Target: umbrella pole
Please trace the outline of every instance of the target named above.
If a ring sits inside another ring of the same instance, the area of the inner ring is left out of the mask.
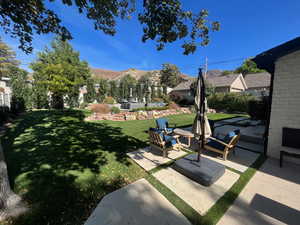
[[[204,147],[205,135],[205,88],[204,79],[202,75],[202,71],[200,69],[199,76],[201,71],[201,76],[200,78],[202,82],[201,91],[201,101],[200,112],[202,112],[201,119],[201,132],[199,148],[198,153],[197,161],[200,162],[201,154],[202,151]]]

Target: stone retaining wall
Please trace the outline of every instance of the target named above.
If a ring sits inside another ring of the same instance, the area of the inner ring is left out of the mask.
[[[187,108],[178,108],[180,109],[176,109],[160,110],[161,111],[155,110],[151,111],[127,112],[123,112],[116,114],[100,114],[96,113],[84,119],[87,121],[102,120],[122,121],[135,120],[142,120],[153,119],[167,116],[172,115],[174,115],[186,113],[187,114],[192,112]]]

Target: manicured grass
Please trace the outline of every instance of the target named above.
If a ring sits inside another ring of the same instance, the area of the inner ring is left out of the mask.
[[[150,176],[146,172],[128,158],[125,153],[147,145],[148,136],[146,132],[148,128],[155,126],[155,120],[116,122],[111,121],[91,122],[83,122],[84,117],[87,112],[79,111],[34,111],[26,114],[17,121],[13,125],[2,138],[2,143],[6,157],[11,185],[15,192],[21,195],[31,207],[32,211],[14,221],[9,221],[8,224],[23,225],[28,224],[82,224],[104,195],[138,179]],[[193,114],[169,116],[170,123],[175,123],[179,126],[187,126],[192,124],[194,118]],[[208,117],[213,119],[228,118],[236,115],[220,114],[213,114]]]

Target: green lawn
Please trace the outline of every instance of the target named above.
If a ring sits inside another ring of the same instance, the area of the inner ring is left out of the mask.
[[[22,195],[31,208],[31,212],[15,220],[7,223],[16,225],[35,224],[68,224],[72,225],[81,224],[90,214],[96,205],[104,195],[138,179],[150,176],[146,172],[126,157],[126,153],[147,145],[147,128],[155,126],[155,120],[116,122],[111,121],[89,122],[83,122],[85,112],[81,111],[35,111],[28,113],[15,122],[13,127],[2,137],[2,143],[7,161],[11,185],[15,192]],[[194,118],[193,114],[169,116],[170,123],[175,123],[179,126],[187,126],[192,124]],[[225,114],[212,114],[208,117],[214,120],[236,116]]]

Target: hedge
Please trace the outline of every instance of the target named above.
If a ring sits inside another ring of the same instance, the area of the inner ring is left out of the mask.
[[[169,109],[169,106],[164,106],[162,107],[148,107],[136,108],[129,111],[133,112],[142,111],[146,111],[159,110],[157,111],[161,110],[165,110]]]
[[[255,97],[249,94],[241,93],[214,93],[207,98],[208,104],[209,107],[216,110],[231,112],[244,112],[248,113],[249,109],[249,102],[251,101],[255,101]]]

